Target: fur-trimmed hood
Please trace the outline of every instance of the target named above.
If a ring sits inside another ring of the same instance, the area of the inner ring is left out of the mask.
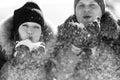
[[[106,11],[102,16],[100,22],[100,29],[101,31],[99,32],[103,33],[101,35],[106,37],[109,38],[116,38],[118,34],[117,34],[119,31],[119,26],[117,22],[117,21],[110,12]],[[68,26],[71,26],[71,22],[76,23],[78,23],[75,15],[71,15],[73,16],[68,17],[62,25],[58,26],[58,38],[61,37],[62,38],[61,41],[63,40],[64,42],[65,35],[68,39],[70,34],[66,33],[66,32],[70,30],[70,27]],[[71,30],[73,30],[72,28]],[[71,36],[70,37],[71,39]],[[59,40],[60,42],[60,39]]]
[[[13,15],[10,15],[10,16],[0,22],[0,46],[2,47],[2,51],[5,51],[5,54],[4,54],[7,59],[9,59],[11,56],[13,52],[14,46],[15,46],[14,43],[16,42],[12,41],[10,37],[11,37],[11,32],[13,31],[11,31],[13,27]],[[49,35],[47,36],[46,40],[46,44],[49,43],[50,40],[54,38],[54,33],[52,29],[53,25],[50,23],[44,18],[45,22],[45,26],[47,27],[46,31],[47,31]]]

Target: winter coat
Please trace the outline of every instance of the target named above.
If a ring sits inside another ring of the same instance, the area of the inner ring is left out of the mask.
[[[1,68],[6,61],[4,55],[2,51],[2,48],[0,46],[0,70]]]
[[[39,68],[39,65],[40,64],[36,63],[38,66],[37,66],[38,68],[27,70],[26,73],[23,73],[22,72],[25,72],[21,70],[21,67],[18,62],[18,59],[14,57],[16,51],[15,50],[16,42],[12,41],[14,39],[11,39],[11,35],[10,35],[12,31],[11,30],[13,26],[12,20],[13,22],[13,16],[11,16],[5,19],[6,20],[1,21],[0,26],[0,39],[1,53],[0,55],[4,54],[2,55],[4,56],[3,59],[4,57],[3,61],[4,61],[2,65],[1,63],[2,70],[1,68],[0,75],[0,80],[17,80],[17,79],[18,77],[22,79],[18,79],[19,80],[26,80],[28,79],[35,80],[33,79],[38,80],[40,79],[35,79],[36,75],[40,76],[38,77],[40,78],[44,78],[42,77],[45,76],[45,72],[44,65],[41,65],[43,66]],[[42,36],[44,43],[45,43],[46,53],[46,55],[49,50],[48,47],[50,47],[52,39],[53,41],[54,39],[54,34],[52,30],[52,25],[45,20],[45,25],[46,29],[44,34],[46,35]],[[18,54],[21,53],[26,54],[28,53],[29,54],[26,47],[24,46],[22,47],[19,49],[18,48]],[[35,54],[39,53],[40,50],[41,52],[41,47],[39,50],[38,48],[36,52],[36,50],[30,53],[35,53]],[[25,75],[22,77],[19,76],[21,75],[17,75],[22,73],[22,75]],[[36,66],[33,62],[32,66]],[[27,61],[30,61],[28,57]],[[18,71],[21,73],[19,73],[15,72]],[[32,74],[27,74],[27,73],[31,73]],[[38,75],[42,74],[41,76]],[[20,53],[19,51],[20,50],[21,50]],[[21,52],[22,50],[24,52]],[[42,63],[44,62],[39,62]],[[24,66],[26,65],[21,65]],[[42,58],[44,58],[43,56]],[[5,62],[4,60],[5,58]],[[34,77],[32,78],[30,77]],[[26,57],[25,58],[26,60]]]
[[[52,55],[51,61],[53,68],[51,68],[51,71],[48,71],[52,74],[51,76],[57,80],[114,80],[120,80],[120,72],[119,68],[120,64],[120,41],[119,26],[116,21],[109,12],[106,12],[102,17],[100,21],[100,23],[95,22],[91,23],[87,28],[87,26],[82,29],[83,28],[78,28],[77,23],[77,21],[75,15],[70,16],[63,24],[58,27],[58,32],[56,44],[53,52]]]
[[[11,15],[5,19],[4,20],[0,22],[0,44],[3,52],[4,50],[5,54],[3,54],[7,56],[5,56],[8,60],[12,55],[13,52],[14,54],[13,49],[15,46],[14,44],[16,43],[13,41],[11,41],[15,39],[11,39],[11,35],[12,31],[11,30],[13,26],[13,21],[12,23],[13,19],[13,15],[12,17]],[[52,30],[52,25],[51,24],[46,21],[48,20],[45,20],[45,24],[46,30],[45,31],[46,33],[44,38],[46,39],[44,40],[46,44],[47,45],[51,40],[52,39],[54,38],[54,32]]]

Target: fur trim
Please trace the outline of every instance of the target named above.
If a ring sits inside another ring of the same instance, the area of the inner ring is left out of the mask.
[[[2,50],[5,50],[5,54],[7,58],[11,58],[9,57],[11,56],[13,52],[14,45],[15,41],[14,43],[11,39],[11,30],[13,27],[13,15],[12,15],[8,17],[2,21],[1,20],[0,27],[0,45],[2,46]],[[51,38],[52,40],[54,38],[54,34],[52,29],[52,25],[49,25],[51,24],[46,21],[45,22],[45,26],[47,27],[47,32],[49,32],[49,34],[45,34],[50,37],[45,40],[48,42],[49,42]]]
[[[118,37],[118,26],[117,22],[114,18],[110,13],[111,12],[105,12],[102,17],[100,23],[100,27],[101,25],[99,35],[101,35],[101,38],[104,37],[108,39],[112,38],[113,39],[117,39]],[[58,27],[58,42],[66,42],[64,41],[69,42],[71,41],[69,40],[74,41],[70,39],[73,37],[71,35],[73,35],[73,28],[71,30],[71,26],[70,23],[72,22],[76,23],[77,22],[78,23],[76,19],[76,17],[77,16],[74,15],[70,16],[70,17],[66,19],[64,23]],[[72,34],[70,34],[70,29],[72,33]],[[67,33],[68,31],[69,33]],[[67,41],[68,40],[70,41]]]
[[[8,17],[2,21],[1,20],[0,27],[0,45],[2,46],[2,50],[5,50],[5,53],[8,53],[4,55],[8,56],[7,57],[11,55],[13,51],[13,44],[11,40],[10,39],[11,32],[10,29],[11,31],[13,24],[12,26],[13,16],[10,16]]]
[[[107,12],[102,16],[101,21],[101,30],[102,34],[101,32],[102,36],[106,36],[108,38],[114,38],[112,39],[118,38],[118,26],[117,22],[113,16],[108,12]]]

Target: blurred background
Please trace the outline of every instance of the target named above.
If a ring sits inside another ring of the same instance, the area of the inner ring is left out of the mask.
[[[56,30],[57,26],[64,22],[66,18],[73,14],[74,2],[74,0],[31,0],[37,3],[40,7],[42,10],[44,15],[51,23],[54,27],[53,27],[56,32]],[[31,1],[29,0],[1,0],[0,5],[0,21],[8,16],[13,14],[14,10],[20,7],[26,3],[24,2]],[[120,0],[106,0],[106,5],[110,12],[111,11],[114,15],[115,18],[116,16],[116,19],[120,18]]]
[[[114,17],[116,17],[116,19],[120,19],[120,0],[104,0],[106,1],[106,5],[107,9],[113,13]]]
[[[73,14],[73,6],[74,0],[1,0],[0,5],[0,21],[5,18],[8,17],[8,16],[13,14],[14,10],[22,6],[28,1],[33,1],[37,3],[42,10],[42,11],[44,15],[47,19],[52,24],[55,31],[57,30],[57,26],[64,22],[66,18]]]

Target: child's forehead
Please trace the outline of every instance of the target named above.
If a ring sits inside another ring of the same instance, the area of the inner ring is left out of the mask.
[[[78,4],[79,3],[89,4],[88,3],[90,4],[91,3],[98,3],[94,0],[79,0]]]
[[[19,27],[19,28],[24,26],[29,27],[37,27],[41,28],[41,25],[35,22],[26,22],[22,23]]]

